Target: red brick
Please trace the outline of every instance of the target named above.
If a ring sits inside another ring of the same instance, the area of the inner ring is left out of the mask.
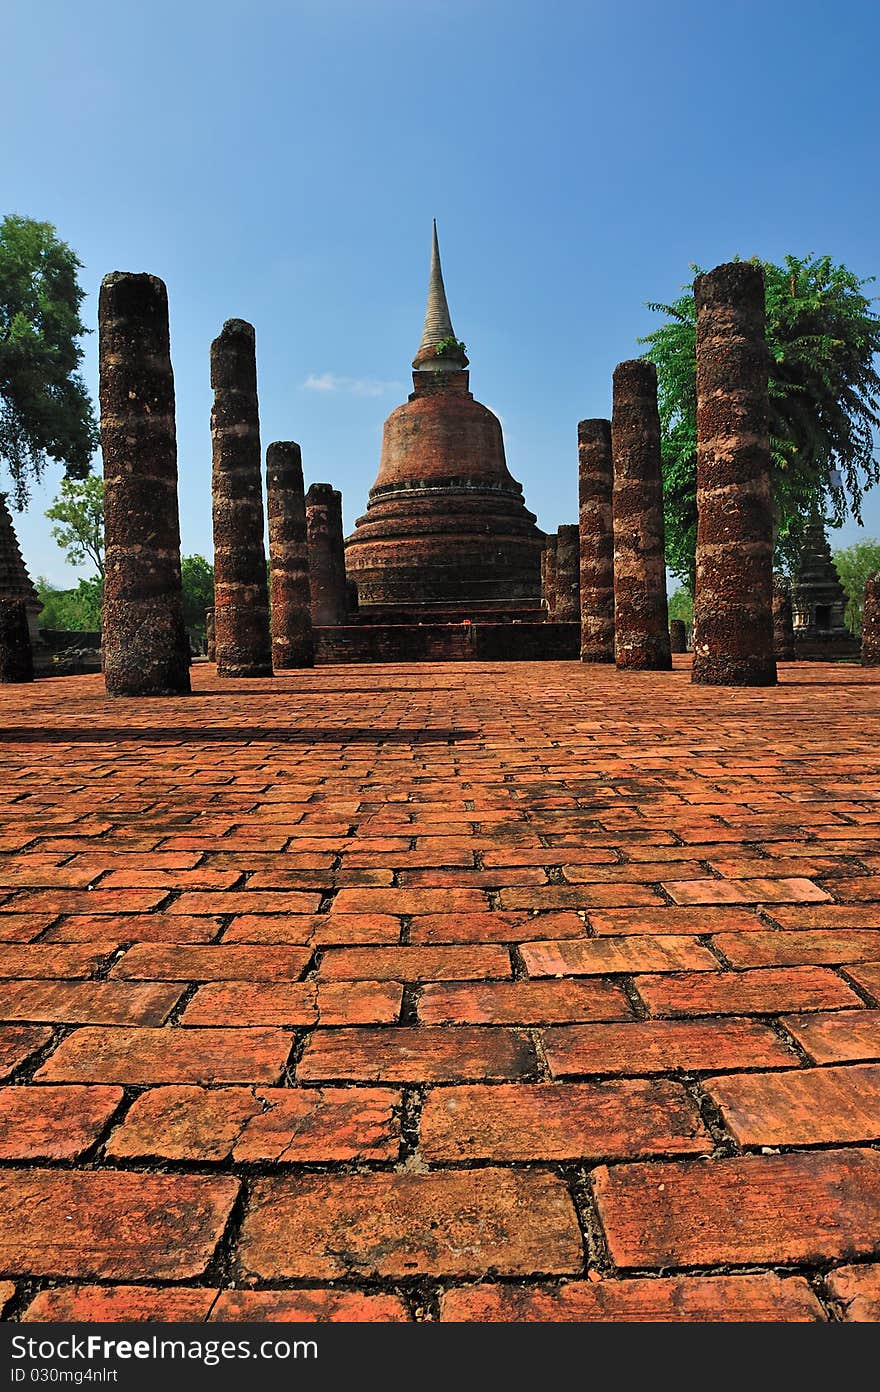
[[[803,1277],[782,1278],[769,1272],[751,1275],[650,1278],[565,1282],[553,1287],[483,1284],[449,1290],[440,1295],[440,1320],[483,1323],[568,1322],[808,1322],[825,1320],[824,1311]]]
[[[543,910],[588,909],[595,907],[657,906],[662,902],[658,893],[650,887],[638,884],[602,885],[554,885],[529,890],[517,889],[503,889],[497,898],[503,910]]]
[[[782,1017],[782,1023],[814,1060],[820,1064],[850,1061],[880,1059],[880,1010],[863,1009],[811,1015]]]
[[[418,1017],[428,1025],[463,1023],[535,1025],[600,1020],[630,1019],[632,1011],[622,987],[609,981],[568,981],[540,981],[444,983],[425,986],[418,1001]]]
[[[0,913],[0,942],[20,943],[29,942],[38,936],[54,921],[55,915],[44,915]]]
[[[65,918],[48,932],[43,942],[91,942],[95,940],[112,939],[118,943],[143,942],[162,942],[187,943],[208,942],[217,937],[223,923],[220,917],[199,917],[179,915],[172,918],[161,914],[93,915],[84,914]]]
[[[641,1021],[604,1025],[573,1025],[547,1029],[542,1036],[551,1074],[556,1077],[598,1074],[652,1074],[675,1070],[706,1071],[760,1067],[794,1067],[798,1061],[796,1054],[784,1045],[769,1027],[752,1020],[728,1018],[721,1023],[684,1020],[664,1021]]]
[[[2,1315],[11,1300],[15,1294],[15,1287],[13,1283],[8,1281],[0,1281],[0,1315]]]
[[[238,1256],[245,1274],[262,1279],[340,1279],[357,1273],[360,1278],[475,1275],[491,1269],[505,1275],[579,1271],[583,1261],[582,1242],[571,1198],[561,1180],[549,1174],[483,1169],[477,1172],[405,1173],[266,1179],[257,1182],[243,1225]]]
[[[289,946],[269,947],[242,945],[177,945],[169,946],[145,944],[132,946],[111,970],[110,977],[123,979],[194,981],[296,981],[302,975],[311,957],[311,949]]]
[[[826,1279],[827,1288],[833,1297],[841,1303],[844,1319],[849,1322],[880,1322],[880,1264],[841,1267],[830,1272]]]
[[[829,968],[805,967],[767,968],[741,972],[683,973],[676,977],[640,976],[635,979],[636,988],[651,1012],[660,1015],[761,1014],[779,1014],[786,1011],[816,1010],[857,1005],[859,997]]]
[[[429,1162],[489,1160],[502,1161],[567,1161],[660,1154],[697,1154],[712,1150],[713,1143],[702,1124],[698,1110],[679,1084],[662,1081],[622,1081],[605,1083],[542,1083],[438,1088],[429,1093],[422,1112],[420,1149]]]
[[[718,968],[718,961],[708,950],[688,937],[663,937],[655,941],[644,937],[626,937],[554,942],[531,942],[522,944],[521,951],[529,975],[536,977],[622,973],[645,971],[676,972],[687,969],[710,972]]]
[[[0,1080],[4,1079],[23,1063],[46,1045],[52,1036],[52,1031],[44,1028],[14,1025],[0,1026]]]
[[[511,977],[511,964],[508,952],[500,946],[466,946],[368,948],[330,948],[323,953],[318,972],[319,979],[348,980],[364,979],[375,980],[393,979],[408,981]]]
[[[346,1322],[405,1322],[410,1318],[406,1307],[399,1296],[332,1289],[292,1289],[288,1290],[228,1290],[222,1292],[211,1313],[211,1322],[267,1322],[304,1323],[337,1321]]]
[[[146,1159],[211,1162],[226,1160],[249,1120],[261,1111],[263,1104],[260,1093],[255,1088],[241,1087],[206,1088],[190,1085],[153,1087],[137,1097],[121,1124],[116,1127],[106,1146],[106,1152],[111,1159]]]
[[[783,1146],[839,1144],[880,1139],[880,1062],[845,1066],[787,1071],[783,1073],[751,1074],[706,1079],[703,1085],[720,1106],[728,1129],[743,1146]]]
[[[0,1268],[11,1273],[116,1280],[184,1279],[202,1274],[212,1257],[238,1192],[238,1181],[231,1178],[103,1171],[69,1171],[0,1169],[0,1205],[5,1217],[0,1233]]]
[[[79,1284],[40,1291],[27,1307],[21,1317],[23,1322],[107,1323],[112,1322],[201,1322],[206,1320],[217,1295],[216,1287],[88,1286]]]
[[[805,878],[756,878],[739,880],[698,879],[690,881],[671,881],[663,885],[675,903],[684,905],[715,904],[813,903],[831,899],[826,892]]]
[[[0,1160],[68,1160],[76,1158],[97,1139],[123,1098],[122,1089],[115,1087],[52,1086],[44,1087],[0,1087]]]
[[[142,868],[114,869],[103,874],[99,884],[101,890],[124,888],[160,888],[167,891],[188,889],[217,890],[231,889],[240,875],[233,871],[206,868],[169,870],[156,868]]]
[[[834,884],[835,897],[845,904],[867,902],[874,903],[880,900],[880,876],[874,875],[865,877],[846,879],[835,879]],[[880,912],[880,904],[878,904],[877,912]]]
[[[600,1168],[593,1174],[594,1189],[612,1260],[620,1267],[675,1267],[729,1263],[799,1263],[875,1254],[880,1241],[880,1152],[841,1149],[731,1159],[641,1163]]]
[[[875,1002],[880,1006],[880,962],[871,962],[871,963],[847,968],[847,975],[872,997]]]
[[[103,891],[98,888],[93,890],[84,889],[60,890],[40,890],[19,893],[13,902],[7,905],[9,911],[57,915],[136,913],[148,911],[158,906],[167,896],[165,891],[141,890],[114,890]]]
[[[706,874],[700,861],[692,861],[653,863],[648,862],[592,867],[565,862],[562,866],[562,872],[566,881],[573,884],[651,884],[673,879],[694,880]]]
[[[615,852],[608,848],[592,848],[584,847],[572,852],[563,848],[553,849],[543,847],[520,849],[512,848],[484,850],[482,858],[485,866],[495,867],[536,866],[560,866],[564,861],[574,865],[606,865],[615,863]]]
[[[0,978],[66,978],[89,977],[117,949],[114,941],[100,941],[89,945],[47,946],[39,944],[0,946]]]
[[[765,931],[745,935],[733,934],[720,934],[712,937],[712,943],[733,965],[738,967],[780,965],[849,963],[880,958],[880,931],[847,930],[835,932],[827,930],[782,930]]]
[[[380,1081],[394,1083],[517,1078],[534,1072],[535,1062],[528,1035],[510,1029],[491,1027],[425,1028],[410,1027],[316,1030],[311,1036],[296,1071],[298,1081]]]
[[[233,1021],[238,1025],[272,1025],[293,1026],[378,1024],[393,1023],[399,1017],[403,988],[396,982],[323,982],[319,985],[311,981],[298,983],[236,982],[232,984],[212,983],[199,988],[182,1017],[183,1025],[223,1025]]]
[[[165,912],[172,915],[212,915],[265,913],[270,914],[315,914],[320,906],[321,896],[316,893],[253,891],[200,892],[194,891],[185,892],[167,906]]]
[[[336,896],[333,903],[333,913],[356,913],[404,915],[414,915],[431,913],[480,912],[489,908],[487,893],[477,889],[410,889],[403,891],[395,889],[343,889]]]
[[[63,1040],[35,1076],[38,1081],[107,1082],[135,1085],[171,1082],[223,1083],[274,1082],[278,1080],[291,1050],[291,1035],[278,1029],[243,1028],[183,1030],[177,1029],[122,1028],[108,1029],[84,1027]]]
[[[183,986],[160,984],[134,984],[111,981],[23,981],[5,984],[0,1002],[0,1012],[8,1019],[70,1024],[161,1026],[183,993]]]
[[[511,943],[534,939],[542,935],[552,938],[573,938],[586,936],[586,925],[574,911],[541,914],[536,916],[522,912],[516,913],[494,912],[426,915],[414,919],[410,932],[412,944],[469,943]]]
[[[744,910],[732,907],[676,907],[659,905],[649,910],[626,910],[590,911],[589,917],[590,924],[597,935],[643,935],[688,934],[699,935],[724,932],[746,932],[759,930],[764,927],[754,910]]]
[[[772,919],[786,929],[803,929],[812,928],[833,929],[856,928],[876,929],[880,924],[877,906],[841,905],[829,903],[824,905],[795,907],[780,906],[772,908]]]

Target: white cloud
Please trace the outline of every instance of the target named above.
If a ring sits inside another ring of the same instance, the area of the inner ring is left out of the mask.
[[[342,392],[363,397],[378,397],[394,391],[403,391],[403,384],[395,381],[383,381],[371,378],[356,378],[338,375],[330,371],[320,374],[310,374],[302,385],[307,390],[323,393]]]

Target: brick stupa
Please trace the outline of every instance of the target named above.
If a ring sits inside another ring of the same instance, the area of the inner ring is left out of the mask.
[[[464,347],[454,334],[443,281],[435,223],[428,300],[422,341],[413,363],[413,393],[385,421],[380,468],[364,514],[346,544],[346,570],[357,583],[361,621],[380,621],[386,616],[469,618],[482,614],[502,618],[540,607],[540,554],[545,539],[524,503],[522,488],[507,469],[501,425],[497,417],[471,395]]]
[[[32,646],[39,644],[39,617],[43,607],[23,560],[4,492],[0,494],[0,599],[21,599],[25,606]]]

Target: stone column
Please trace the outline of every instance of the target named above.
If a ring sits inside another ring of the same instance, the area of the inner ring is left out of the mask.
[[[669,624],[670,634],[670,646],[672,654],[682,654],[687,652],[687,628],[685,622],[679,619],[671,619]]]
[[[264,543],[264,522],[254,328],[244,320],[230,319],[211,345],[211,384],[214,391],[211,425],[213,452],[212,480],[215,581],[215,636],[218,675],[238,678],[272,676],[267,570]]]
[[[555,532],[546,536],[545,544],[541,556],[541,574],[542,602],[546,612],[547,621],[555,622],[556,614],[557,588],[557,556],[558,538]]]
[[[170,356],[167,291],[163,282],[153,275],[116,272],[103,278],[98,308],[101,436],[105,490],[105,572],[102,609],[103,669],[109,695],[156,696],[190,692],[190,651],[184,624],[181,580],[174,380]]]
[[[558,530],[558,540],[556,554],[556,622],[580,623],[580,572],[579,529],[578,525],[562,525]]]
[[[578,422],[580,558],[581,660],[585,662],[614,662],[613,528],[612,513],[613,481],[611,422],[604,419],[591,419]]]
[[[863,666],[880,666],[880,571],[866,581],[863,606],[861,649],[861,662]]]
[[[342,518],[342,498],[340,492],[327,483],[316,483],[311,485],[305,497],[311,593],[311,615],[314,626],[332,626],[344,624],[347,616],[345,563]]]
[[[613,507],[615,628],[615,661],[620,669],[669,670],[671,666],[664,553],[665,541],[656,367],[645,360],[629,360],[617,365],[613,375],[612,453],[614,474]]]
[[[24,601],[16,598],[1,598],[0,603],[0,684],[22,683],[32,681],[34,676],[33,660],[27,612]]]
[[[213,608],[206,610],[206,652],[207,660],[211,662],[216,662],[216,646],[214,612]]]
[[[300,446],[293,442],[276,442],[268,446],[266,457],[268,527],[269,531],[270,585],[273,666],[277,670],[314,666],[314,647],[310,606],[309,562],[303,475]]]
[[[776,661],[791,661],[796,659],[791,588],[787,579],[781,575],[773,575],[772,609],[773,629],[773,648]]]
[[[768,414],[768,356],[764,334],[765,299],[763,270],[753,263],[727,263],[696,279],[694,289],[697,313],[697,530],[693,681],[704,685],[771,686],[777,679],[773,653],[772,560],[773,549]]]

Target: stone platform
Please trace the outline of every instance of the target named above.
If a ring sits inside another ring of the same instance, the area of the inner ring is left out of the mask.
[[[880,680],[859,668],[787,663],[778,688],[728,691],[689,685],[686,656],[668,673],[627,673],[573,662],[328,668],[238,683],[196,666],[191,698],[108,701],[100,677],[63,678],[0,691],[0,1002],[0,1298],[6,1319],[877,1320],[880,1309]]]

